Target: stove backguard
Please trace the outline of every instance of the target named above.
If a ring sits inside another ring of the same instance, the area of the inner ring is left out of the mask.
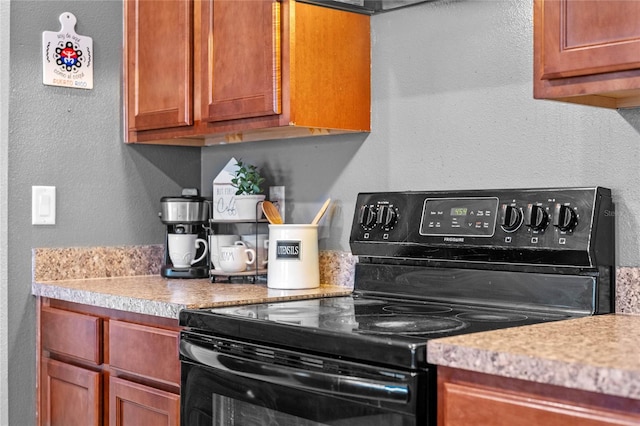
[[[358,195],[350,239],[351,251],[360,258],[356,268],[355,291],[363,293],[398,295],[423,299],[504,306],[568,311],[580,314],[608,313],[613,310],[613,283],[615,259],[615,210],[609,188],[584,188],[513,189],[457,191],[426,191],[363,193]]]

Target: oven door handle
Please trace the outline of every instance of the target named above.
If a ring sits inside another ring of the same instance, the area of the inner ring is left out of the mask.
[[[245,377],[294,388],[329,394],[364,399],[376,400],[402,404],[408,403],[410,395],[409,387],[406,383],[367,379],[351,376],[299,369],[278,365],[221,353],[198,345],[181,338],[180,345],[180,351],[183,356],[212,368]]]

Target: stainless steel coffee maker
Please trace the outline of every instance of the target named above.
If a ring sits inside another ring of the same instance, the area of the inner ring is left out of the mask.
[[[163,264],[161,268],[161,276],[171,278],[209,278],[209,261],[207,239],[207,228],[209,216],[209,205],[205,198],[200,196],[197,189],[184,188],[181,196],[167,196],[161,198],[161,211],[159,215],[162,223],[166,225],[165,247]]]

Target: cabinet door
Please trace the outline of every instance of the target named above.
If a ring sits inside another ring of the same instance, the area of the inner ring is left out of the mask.
[[[126,38],[124,60],[127,127],[129,131],[135,131],[185,126],[193,125],[193,4],[192,0],[125,0],[124,5]]]
[[[179,396],[174,394],[111,376],[110,381],[110,393],[109,402],[110,410],[109,419],[110,426],[136,426],[143,425],[166,426],[179,426]]]
[[[202,120],[209,122],[272,115],[281,113],[281,78],[280,5],[277,0],[246,0],[240,1],[206,0],[202,3],[201,23],[202,39],[201,66],[202,102]]]
[[[640,68],[640,2],[624,0],[536,0],[543,1],[542,10],[544,24],[541,28],[543,35],[543,62],[542,79],[552,79],[628,70]]]
[[[43,425],[60,426],[86,426],[102,424],[101,417],[100,391],[101,387],[101,373],[88,370],[46,358],[42,364],[43,388],[42,395],[41,416]]]

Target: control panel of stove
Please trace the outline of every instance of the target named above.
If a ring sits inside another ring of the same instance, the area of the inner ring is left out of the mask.
[[[548,262],[554,255],[561,263],[564,256],[568,262],[591,263],[597,243],[604,238],[607,244],[613,240],[614,208],[608,188],[590,188],[529,189],[432,192],[397,192],[363,193],[358,195],[350,241],[354,254],[375,256],[431,258],[435,256],[444,256],[444,260],[467,260],[474,258],[491,261],[524,262]]]

